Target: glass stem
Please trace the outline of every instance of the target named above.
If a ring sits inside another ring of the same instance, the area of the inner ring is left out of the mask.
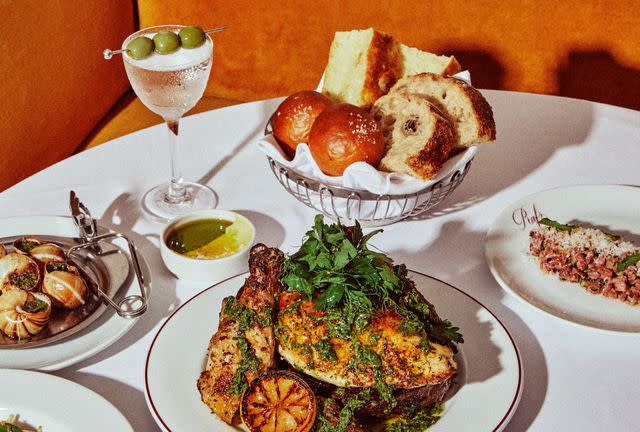
[[[177,120],[167,120],[166,122],[169,138],[171,165],[171,182],[165,197],[166,201],[173,204],[181,203],[188,199],[180,164],[178,158],[178,145],[179,123],[179,119]]]

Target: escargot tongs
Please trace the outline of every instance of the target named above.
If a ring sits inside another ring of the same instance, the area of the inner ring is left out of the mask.
[[[82,249],[88,249],[100,253],[99,241],[117,238],[124,239],[127,243],[133,267],[140,289],[140,294],[135,294],[127,296],[122,299],[117,303],[99,287],[97,283],[93,284],[99,297],[115,310],[121,316],[127,318],[133,318],[141,315],[146,311],[148,304],[148,300],[147,293],[148,289],[140,265],[135,246],[131,240],[122,233],[114,232],[98,235],[97,223],[86,206],[81,202],[74,191],[70,191],[70,208],[73,219],[78,229],[82,243],[72,247],[67,251],[67,255],[70,259],[72,254]]]

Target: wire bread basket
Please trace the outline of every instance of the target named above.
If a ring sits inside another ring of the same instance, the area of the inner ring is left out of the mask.
[[[371,227],[387,225],[424,213],[444,200],[463,180],[470,168],[473,157],[461,168],[453,171],[443,179],[416,192],[412,193],[397,195],[386,194],[382,195],[363,190],[329,184],[319,179],[307,176],[295,170],[288,168],[272,157],[267,156],[270,168],[278,181],[285,189],[299,201],[328,217],[346,223],[352,223],[357,219],[362,226]],[[265,128],[265,135],[272,134],[271,118]]]
[[[335,220],[347,223],[351,223],[357,220],[364,226],[371,227],[387,225],[425,212],[438,204],[448,196],[463,180],[471,165],[471,161],[467,162],[462,170],[457,170],[443,180],[415,193],[399,195],[382,195],[374,194],[364,190],[358,190],[326,184],[316,179],[307,177],[284,166],[272,158],[268,157],[270,167],[275,176],[283,187],[298,200],[308,206]]]

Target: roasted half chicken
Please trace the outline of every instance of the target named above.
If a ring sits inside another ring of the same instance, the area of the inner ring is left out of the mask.
[[[283,255],[280,250],[259,244],[251,248],[249,262],[249,276],[235,297],[231,296],[224,299],[220,314],[219,328],[209,342],[207,364],[197,383],[203,402],[218,416],[227,423],[231,424],[240,404],[240,398],[247,385],[261,373],[273,368],[275,361],[275,344],[273,322],[276,301],[281,290],[279,279]]]
[[[316,217],[315,223],[298,251],[286,258],[280,250],[258,245],[251,250],[249,263],[250,275],[236,296],[223,300],[219,328],[210,340],[207,366],[197,383],[203,400],[223,421],[231,424],[250,383],[265,380],[266,371],[293,369],[315,394],[317,404],[310,413],[298,413],[300,418],[310,418],[316,413],[314,424],[305,426],[304,432],[362,432],[393,421],[393,426],[375,429],[380,431],[421,430],[437,421],[445,395],[451,384],[458,368],[454,355],[456,344],[464,342],[459,329],[438,316],[433,305],[420,293],[403,265],[395,265],[389,256],[367,248],[367,242],[377,231],[364,235],[359,225],[347,227],[340,224],[326,225],[321,217]],[[256,420],[250,416],[256,412],[284,412],[282,406],[271,402],[250,401],[258,408],[243,411],[242,421]],[[273,432],[289,430],[281,427]]]

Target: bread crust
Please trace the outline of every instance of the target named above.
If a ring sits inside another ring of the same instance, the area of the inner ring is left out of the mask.
[[[443,75],[447,76],[456,74],[462,71],[462,67],[454,56],[450,56],[450,61],[449,63],[443,71],[442,74]]]
[[[447,57],[425,52],[418,49],[406,46],[397,41],[391,36],[370,28],[365,30],[356,30],[349,32],[337,32],[330,48],[329,61],[326,68],[322,92],[338,102],[354,104],[368,111],[378,98],[388,93],[397,80],[410,74],[427,71],[439,74],[455,74],[462,69],[454,56]],[[366,40],[366,46],[361,46],[362,40],[356,37],[356,42],[349,40],[349,36],[364,36],[365,33],[371,37]],[[349,67],[346,69],[340,65],[345,59]]]
[[[452,127],[448,120],[438,115],[436,121],[434,128],[434,132],[422,150],[416,154],[407,158],[405,162],[410,168],[420,175],[421,178],[428,179],[435,177],[442,166],[448,158],[454,145],[455,140]]]
[[[369,110],[376,100],[387,93],[395,83],[401,73],[400,55],[398,43],[389,35],[376,31],[374,31],[367,55],[367,62],[369,66],[366,71],[366,75],[362,92],[362,108]]]
[[[470,113],[477,127],[476,131],[471,138],[460,137],[460,145],[465,147],[482,142],[494,141],[496,137],[496,127],[492,109],[488,102],[480,92],[474,87],[459,79],[445,76],[440,76],[430,73],[423,73],[399,79],[389,93],[411,93],[420,94],[426,97],[443,112],[447,115],[454,125],[459,121],[451,112],[449,103],[443,96],[443,92],[436,92],[433,83],[439,88],[457,89],[466,98]]]
[[[385,140],[386,154],[380,163],[380,168],[388,171],[401,172],[423,179],[430,179],[436,176],[441,167],[447,160],[456,141],[453,127],[447,118],[425,98],[417,94],[399,93],[391,93],[380,98],[374,105],[372,111],[374,118],[381,126]]]

